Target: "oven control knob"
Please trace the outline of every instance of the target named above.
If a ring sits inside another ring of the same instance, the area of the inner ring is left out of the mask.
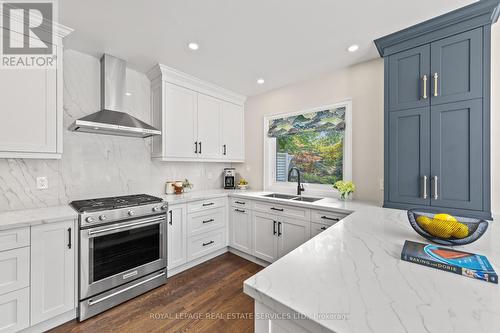
[[[168,206],[166,205],[162,205],[164,206],[161,206],[162,211],[163,210],[167,210]]]
[[[156,212],[160,211],[160,207],[156,206],[151,209],[155,212]]]
[[[86,218],[86,222],[91,223],[95,222],[94,221],[94,218],[90,216]]]
[[[129,216],[134,216],[135,214],[136,213],[132,210],[129,210],[128,213]]]
[[[105,215],[100,215],[99,218],[100,221],[105,221],[107,219]]]

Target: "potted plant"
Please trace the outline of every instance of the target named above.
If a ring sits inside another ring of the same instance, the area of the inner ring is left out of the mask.
[[[333,188],[339,191],[341,200],[346,200],[348,199],[350,194],[355,192],[355,186],[352,181],[337,181],[333,186]]]
[[[193,185],[186,177],[182,183],[183,190],[185,193],[190,191],[192,189]]]

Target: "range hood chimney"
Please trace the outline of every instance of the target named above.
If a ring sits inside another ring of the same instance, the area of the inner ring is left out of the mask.
[[[156,135],[161,135],[161,131],[122,111],[124,104],[124,99],[126,91],[126,62],[110,55],[104,54],[101,59],[101,111],[86,116],[75,121],[68,129],[72,131],[122,136],[139,137],[144,138]]]

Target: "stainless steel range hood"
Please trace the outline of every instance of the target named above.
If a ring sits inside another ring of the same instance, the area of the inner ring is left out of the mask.
[[[74,122],[68,129],[73,131],[102,134],[125,136],[146,138],[155,135],[161,135],[161,131],[126,113],[122,112],[125,95],[126,71],[126,62],[115,57],[105,54],[101,59],[101,106],[102,110],[79,119]]]

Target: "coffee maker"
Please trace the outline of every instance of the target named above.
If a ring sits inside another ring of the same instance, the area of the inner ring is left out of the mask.
[[[223,176],[224,180],[224,189],[235,189],[236,186],[235,185],[236,173],[235,168],[224,168]]]

